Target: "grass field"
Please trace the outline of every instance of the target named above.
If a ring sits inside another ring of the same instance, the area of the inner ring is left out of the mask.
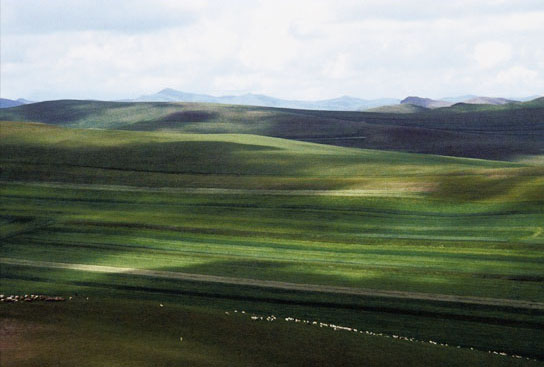
[[[510,366],[537,365],[535,362],[464,349],[449,348],[420,342],[397,341],[391,337],[374,336],[286,322],[282,319],[273,322],[253,321],[248,316],[230,311],[228,315],[216,309],[199,305],[186,305],[187,297],[162,300],[163,307],[156,301],[144,299],[121,299],[76,297],[72,301],[61,304],[23,304],[16,307],[3,307],[4,316],[0,326],[10,333],[10,342],[1,357],[4,366],[25,366],[80,365],[84,366],[113,365],[147,366],[151,365],[170,366],[178,365],[203,366],[253,366],[257,365],[276,366],[284,365],[305,366],[358,366],[363,365],[420,366],[423,360],[428,365],[454,366],[479,365]],[[86,330],[82,334],[76,330]],[[146,315],[139,318],[134,315]]]
[[[518,163],[346,148],[251,135],[66,129],[47,125],[3,122],[1,126],[1,177],[0,229],[2,258],[131,268],[330,286],[544,302],[544,167],[530,162]],[[512,354],[544,360],[544,310],[411,299],[355,296],[163,279],[126,274],[102,274],[84,271],[12,265],[1,263],[3,294],[42,293],[77,297],[70,304],[1,304],[4,334],[15,328],[10,340],[23,340],[3,354],[5,365],[53,365],[83,358],[91,365],[173,365],[184,361],[192,365],[335,365],[420,365],[424,359],[431,365],[530,365],[534,362],[512,358]],[[417,343],[286,323],[258,323],[238,315],[224,315],[236,309],[258,314],[314,320],[426,341]],[[100,352],[113,346],[120,352],[115,358]],[[429,345],[431,340],[463,348]],[[73,351],[82,345],[90,345],[83,355]],[[506,352],[508,356],[498,356],[487,351]],[[56,339],[48,342],[51,329]]]

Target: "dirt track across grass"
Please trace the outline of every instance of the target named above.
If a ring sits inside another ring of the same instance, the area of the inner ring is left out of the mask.
[[[36,267],[42,268],[63,269],[101,273],[128,274],[156,278],[172,279],[190,281],[219,283],[232,285],[251,286],[275,289],[338,294],[377,297],[420,300],[469,304],[539,310],[544,310],[544,303],[519,300],[490,298],[439,294],[383,290],[334,286],[311,284],[303,284],[264,280],[228,277],[199,274],[165,271],[95,265],[37,261],[9,258],[0,258],[0,264]]]
[[[244,189],[222,188],[164,187],[149,187],[118,185],[80,184],[56,182],[48,182],[4,181],[0,181],[0,183],[32,185],[32,186],[54,188],[106,191],[135,192],[165,193],[180,194],[215,195],[254,195],[258,196],[262,195],[273,196],[334,196],[357,197],[415,197],[419,194],[426,192],[431,191],[432,185],[414,184],[401,187],[390,188],[352,189],[331,189],[327,190],[311,189]]]

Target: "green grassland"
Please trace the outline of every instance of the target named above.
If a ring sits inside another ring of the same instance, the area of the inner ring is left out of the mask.
[[[541,155],[544,150],[544,98],[528,102],[498,106],[460,104],[447,108],[411,113],[391,113],[320,111],[189,103],[132,103],[64,100],[38,103],[0,110],[0,120],[35,122],[79,128],[118,129],[144,131],[171,131],[202,134],[218,133],[251,134],[301,140],[342,146],[491,159],[514,160],[523,155]]]
[[[544,302],[544,169],[541,165],[348,148],[245,134],[192,134],[163,131],[146,132],[65,128],[47,124],[0,123],[1,175],[0,229],[2,258],[123,267],[264,280],[382,290],[418,292]],[[141,276],[29,267],[1,264],[3,293],[39,293],[89,296],[92,301],[45,305],[0,305],[4,319],[31,331],[12,356],[33,350],[26,361],[8,360],[15,365],[53,365],[61,358],[67,366],[76,358],[84,358],[91,365],[150,365],[168,365],[183,361],[192,365],[335,365],[420,365],[424,359],[430,365],[518,365],[531,362],[488,354],[488,349],[544,360],[544,311],[484,305],[284,291],[256,287],[157,279]],[[404,342],[281,323],[261,324],[242,318],[227,317],[223,312],[235,310],[332,322],[368,330],[463,346],[459,349]],[[119,350],[116,358],[96,351],[113,349]],[[83,345],[90,345],[83,355],[72,351]],[[49,327],[54,330],[55,342],[47,341]],[[165,309],[156,306],[160,301],[169,306]],[[187,344],[178,338],[188,335]]]

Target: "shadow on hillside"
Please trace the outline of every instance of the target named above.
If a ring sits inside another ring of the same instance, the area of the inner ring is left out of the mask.
[[[182,110],[182,111],[171,113],[163,117],[156,120],[146,121],[140,121],[121,128],[123,129],[137,131],[151,131],[167,129],[183,129],[184,124],[189,123],[199,123],[217,120],[220,116],[217,112],[202,110],[203,111],[188,110],[186,111]]]
[[[0,111],[0,120],[33,121],[56,125],[83,126],[79,124],[85,121],[85,127],[113,127],[132,130],[178,130],[184,132],[212,133],[246,133],[293,139],[307,140],[328,144],[361,148],[434,154],[489,159],[510,160],[519,155],[541,154],[544,148],[543,108],[519,108],[483,111],[466,111],[460,112],[439,109],[422,113],[405,114],[277,109],[256,107],[163,103],[132,103],[62,100],[25,105]],[[352,139],[362,136],[366,139]]]
[[[205,174],[265,174],[278,174],[285,173],[286,165],[274,164],[273,159],[268,159],[269,162],[257,160],[241,159],[241,153],[270,152],[282,150],[276,147],[220,141],[182,141],[178,142],[170,142],[130,144],[115,146],[81,146],[65,147],[52,144],[48,146],[12,144],[2,144],[2,159],[6,161],[25,162],[39,165],[66,166],[85,168],[97,168],[141,172]],[[289,165],[289,174],[295,173],[298,166],[304,166],[305,162],[298,162],[293,160]]]

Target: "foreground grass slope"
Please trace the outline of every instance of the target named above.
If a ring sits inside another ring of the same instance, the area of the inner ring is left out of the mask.
[[[177,366],[181,365],[200,366],[357,366],[365,365],[380,366],[447,366],[537,366],[537,362],[517,359],[466,349],[445,348],[427,343],[400,341],[388,338],[285,322],[282,318],[274,322],[251,321],[248,315],[236,313],[230,308],[227,316],[223,311],[201,305],[187,305],[187,297],[164,297],[160,301],[147,299],[80,297],[62,304],[42,304],[0,305],[4,317],[0,322],[0,332],[4,339],[0,361],[3,366],[103,366],[107,365],[132,366]]]
[[[382,113],[297,110],[256,107],[185,103],[126,103],[66,100],[37,103],[0,111],[0,120],[40,122],[70,127],[151,131],[164,130],[188,133],[243,133],[310,141],[335,145],[354,147],[493,159],[516,159],[520,156],[542,154],[544,147],[544,98],[529,102],[500,106],[487,106],[459,105],[449,108],[413,113]]]
[[[543,302],[544,172],[540,166],[502,162],[344,148],[250,135],[227,135],[68,129],[40,124],[1,123],[1,214],[2,258],[122,267],[301,283],[485,297]],[[242,348],[226,343],[214,347],[202,341],[214,335],[211,318],[230,331],[238,327],[222,316],[226,311],[241,307],[256,312],[308,318],[467,347],[459,352],[413,349],[412,359],[402,357],[415,365],[427,356],[438,364],[447,359],[452,364],[505,363],[465,349],[496,350],[542,359],[543,310],[438,302],[320,294],[177,281],[135,276],[2,264],[3,292],[43,292],[67,295],[84,294],[98,299],[90,320],[105,311],[103,322],[97,323],[92,335],[103,335],[118,311],[129,320],[137,320],[139,314],[132,302],[117,299],[111,308],[106,297],[141,297],[157,303],[167,300],[197,307],[187,312],[203,322],[186,330],[202,333],[199,346],[191,355],[177,349],[179,340],[167,341],[174,333],[157,331],[166,321],[150,315],[150,335],[129,337],[137,346],[148,336],[164,350],[164,360],[184,359],[207,365],[217,363],[214,356],[226,353],[225,361],[238,361],[242,365],[256,362],[243,352],[237,357],[223,348]],[[360,342],[348,339],[331,341],[336,347],[345,346],[345,366],[373,360],[377,365],[399,364],[388,356],[372,354],[369,349],[394,348],[391,358],[404,355],[400,342]],[[281,347],[264,344],[260,348],[270,348],[262,364],[282,364]],[[5,308],[9,319],[34,325],[36,321],[26,319],[27,309]],[[305,331],[277,326],[278,338],[303,338]],[[68,329],[76,320],[69,314],[58,314],[59,323]],[[72,342],[88,343],[90,337],[76,335]],[[319,331],[311,331],[307,338],[327,338]],[[310,356],[292,350],[293,361]],[[73,313],[84,312],[86,305],[73,305]],[[328,360],[325,354],[316,351],[316,361]],[[133,325],[128,321],[122,323],[130,335]],[[123,355],[130,355],[131,346],[123,345]],[[245,324],[251,334],[264,332]],[[42,334],[33,334],[38,345]],[[68,337],[59,336],[60,345]]]

